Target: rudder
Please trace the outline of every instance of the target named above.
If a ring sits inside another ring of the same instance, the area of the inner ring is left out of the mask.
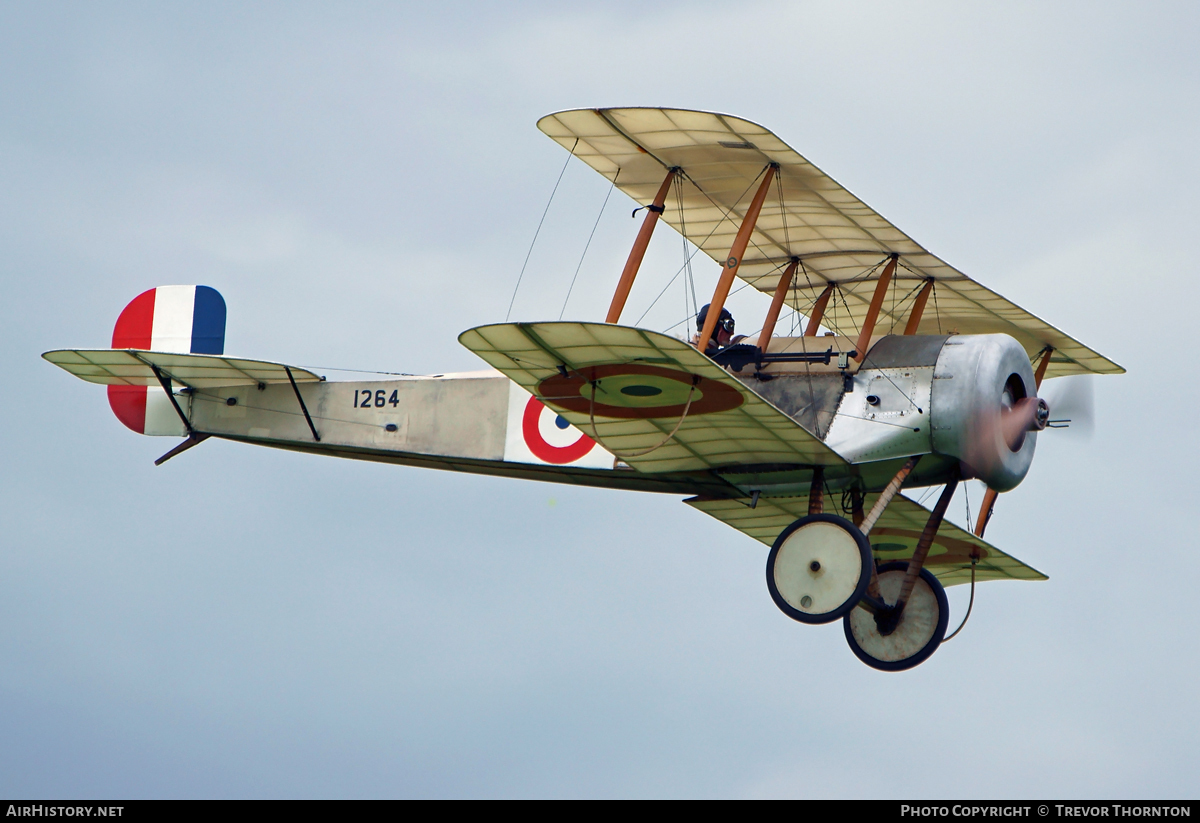
[[[115,349],[134,349],[162,352],[223,355],[226,320],[226,304],[221,294],[209,286],[160,286],[139,294],[121,311],[114,328],[111,346]],[[110,406],[118,419],[131,430],[146,435],[182,435],[186,432],[168,397],[160,388],[110,385],[107,390]]]

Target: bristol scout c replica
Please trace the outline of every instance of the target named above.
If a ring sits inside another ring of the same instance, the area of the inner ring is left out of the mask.
[[[159,463],[211,437],[341,457],[582,485],[687,495],[686,503],[767,545],[766,577],[769,594],[786,616],[805,624],[843,621],[845,637],[858,658],[879,670],[905,670],[925,660],[945,638],[949,612],[943,586],[996,579],[1040,580],[1046,577],[982,539],[997,494],[1016,488],[1031,467],[1037,438],[1054,411],[1037,393],[1044,379],[1070,375],[1122,373],[1121,367],[937,259],[763,127],[739,118],[697,111],[633,108],[565,111],[542,118],[538,128],[645,208],[644,221],[603,321],[500,323],[466,330],[458,339],[493,368],[485,372],[332,383],[305,368],[224,356],[225,303],[215,290],[202,286],[162,286],[137,296],[119,316],[110,349],[49,351],[43,357],[86,381],[108,385],[110,405],[122,423],[140,434],[185,436]],[[692,341],[618,323],[657,222],[665,221],[722,267],[703,322]],[[730,344],[724,305],[736,278],[774,298],[756,338]],[[957,483],[974,477],[989,487],[972,534],[943,519]],[[943,486],[931,512],[901,493],[902,489]],[[796,327],[792,337],[773,334],[785,305]]]

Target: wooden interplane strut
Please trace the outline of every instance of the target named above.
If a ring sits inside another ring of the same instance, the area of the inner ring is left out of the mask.
[[[815,302],[807,325],[802,336],[811,337],[815,337],[821,324],[825,310],[834,289],[834,283],[829,283],[819,296]]]
[[[658,220],[664,209],[665,200],[678,170],[672,167],[663,181],[655,197],[651,206],[647,207],[647,212],[623,270],[606,317],[605,322],[610,323],[618,322]]]
[[[771,305],[758,340],[758,348],[765,352],[772,336],[787,293],[799,264],[799,258],[793,258],[791,262],[786,268],[776,288]]]
[[[912,335],[916,334],[918,328],[929,296],[934,286],[934,280],[930,279],[921,290],[915,301],[904,331],[904,335]]]
[[[698,348],[701,352],[705,351],[713,333],[727,297],[755,227],[769,188],[778,167],[772,163],[768,167],[761,183],[744,218],[729,254],[723,264],[723,269],[707,313],[703,329],[698,339]]]
[[[856,349],[855,359],[861,362],[864,358],[888,288],[898,260],[898,255],[892,254],[879,279],[869,308],[862,327]]]

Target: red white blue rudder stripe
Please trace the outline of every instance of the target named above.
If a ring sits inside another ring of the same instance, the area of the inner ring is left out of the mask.
[[[223,354],[226,319],[226,306],[221,294],[209,286],[161,286],[138,295],[121,312],[113,331],[112,348],[200,354]],[[108,386],[110,407],[121,422],[135,432],[150,435],[182,435],[186,432],[167,396],[159,387]]]

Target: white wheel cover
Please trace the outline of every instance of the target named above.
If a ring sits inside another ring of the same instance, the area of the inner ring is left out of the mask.
[[[906,660],[918,654],[932,639],[937,628],[940,616],[938,599],[935,592],[924,579],[918,577],[896,630],[888,636],[880,635],[873,615],[860,608],[854,609],[849,616],[851,632],[862,651],[879,661],[892,663]],[[891,605],[897,602],[906,572],[902,570],[890,570],[879,575],[879,586],[884,602]]]
[[[860,548],[854,537],[843,528],[831,523],[817,521],[802,526],[787,537],[776,554],[773,573],[776,588],[780,595],[792,608],[805,614],[818,615],[830,613],[841,606],[855,594],[863,569]],[[821,567],[815,572],[810,568],[814,560]]]

